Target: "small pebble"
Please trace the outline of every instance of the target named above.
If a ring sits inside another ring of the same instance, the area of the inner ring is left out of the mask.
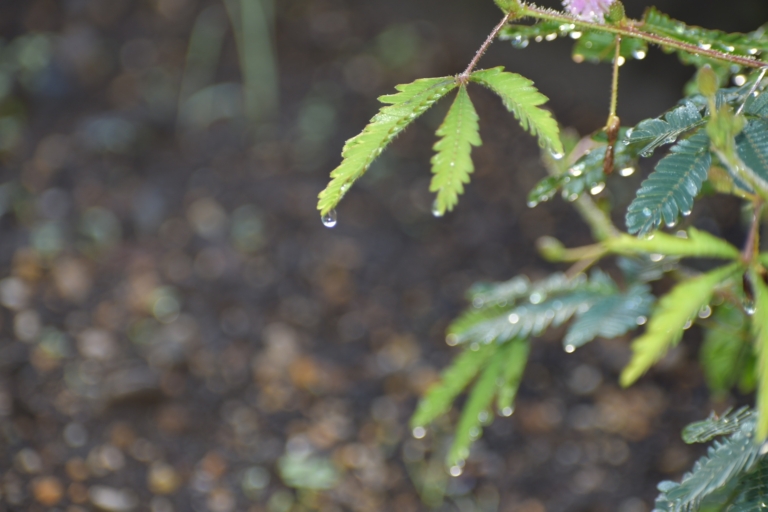
[[[105,512],[127,512],[133,510],[138,505],[138,501],[134,494],[128,490],[122,490],[105,486],[96,485],[91,487],[88,492],[89,497],[91,502],[96,508]]]
[[[86,463],[81,457],[73,457],[66,462],[65,467],[65,471],[70,478],[75,481],[82,481],[87,479],[90,473]]]
[[[147,477],[149,490],[155,494],[171,494],[177,489],[180,483],[180,479],[178,474],[172,466],[161,462],[156,462],[151,465]]]
[[[36,501],[44,505],[49,506],[55,505],[61,501],[64,492],[62,484],[58,478],[51,476],[36,478],[32,483],[32,492]]]
[[[69,485],[67,492],[69,499],[74,503],[81,504],[87,502],[89,498],[88,492],[88,488],[84,485],[78,482],[74,482]]]
[[[16,455],[16,461],[21,470],[27,473],[32,474],[40,472],[42,469],[42,460],[36,451],[30,448],[24,448]]]
[[[85,445],[88,439],[88,433],[82,424],[75,422],[73,422],[66,425],[64,429],[63,434],[65,441],[70,447],[77,448]]]
[[[207,503],[208,508],[213,512],[230,512],[234,510],[235,506],[235,499],[231,492],[225,488],[217,488],[212,490],[208,496]]]

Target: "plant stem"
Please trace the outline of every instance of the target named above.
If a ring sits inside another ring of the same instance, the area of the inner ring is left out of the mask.
[[[763,199],[758,197],[753,203],[754,211],[749,233],[742,254],[742,260],[746,263],[750,263],[758,257],[759,251],[759,235],[761,215],[763,206]]]
[[[519,15],[521,17],[528,16],[538,19],[542,19],[573,24],[582,28],[611,33],[626,37],[640,39],[664,47],[684,51],[694,55],[699,55],[718,60],[732,63],[751,68],[761,68],[766,66],[766,62],[743,56],[727,54],[716,50],[701,48],[697,46],[640,30],[638,26],[642,23],[635,20],[625,20],[619,25],[604,24],[593,22],[585,21],[569,15],[550,9],[524,4]]]
[[[458,80],[462,83],[466,82],[482,56],[485,54],[488,48],[495,39],[501,29],[510,21],[514,14],[510,12],[505,15],[501,21],[497,24],[477,51],[475,55],[463,73],[459,75]]]
[[[620,56],[621,42],[621,36],[617,35],[615,39],[615,46],[616,44],[613,66],[613,72],[611,90],[611,94],[609,115],[609,119],[616,116],[617,109],[618,93],[619,72],[621,55]]]

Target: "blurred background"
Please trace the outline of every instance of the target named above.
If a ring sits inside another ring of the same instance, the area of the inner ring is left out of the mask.
[[[424,439],[413,439],[406,424],[417,399],[456,353],[444,344],[444,327],[464,306],[464,291],[476,280],[503,280],[522,273],[536,279],[556,269],[537,257],[532,242],[545,233],[572,245],[588,243],[588,231],[560,199],[531,210],[525,206],[527,191],[544,175],[536,144],[486,90],[471,90],[481,117],[482,147],[474,151],[476,175],[456,211],[439,220],[430,216],[429,157],[444,103],[403,134],[344,199],[335,230],[323,228],[314,205],[346,139],[358,133],[378,108],[376,97],[418,77],[450,75],[461,71],[501,15],[490,0],[2,0],[0,16],[0,510],[257,512],[431,510],[451,512],[650,511],[658,480],[679,477],[700,453],[679,440],[680,427],[707,414],[713,405],[695,363],[695,341],[674,351],[654,374],[629,390],[619,390],[615,378],[628,356],[627,339],[592,344],[569,356],[562,351],[557,329],[535,343],[514,416],[496,419],[478,442],[462,476],[450,478],[442,465],[453,417],[433,427]],[[571,61],[569,41],[555,40],[520,51],[501,41],[492,47],[480,66],[503,65],[536,81],[560,121],[586,135],[605,124],[611,69]],[[619,113],[627,125],[672,107],[693,71],[654,49],[647,59],[623,66]],[[694,0],[658,0],[658,8],[691,23],[732,31],[752,31],[768,19],[765,0],[702,3]],[[689,222],[738,241],[741,235],[739,203],[707,199],[700,204]],[[650,166],[610,184],[604,197],[622,206]],[[645,1],[626,1],[628,14],[640,17]]]

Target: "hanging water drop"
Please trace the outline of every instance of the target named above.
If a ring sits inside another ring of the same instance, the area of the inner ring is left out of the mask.
[[[589,191],[591,195],[596,195],[603,191],[604,190],[606,185],[605,182],[601,182],[596,184],[592,185]]]
[[[683,216],[690,216],[692,212],[691,210],[684,210],[681,212]]]
[[[641,315],[636,318],[636,324],[640,326],[644,325],[647,321],[647,319],[646,317]]]
[[[711,44],[707,43],[700,42],[698,45],[698,47],[704,50],[707,50],[711,49]]]
[[[574,53],[572,56],[572,60],[576,63],[578,64],[584,62],[585,58],[583,55]]]
[[[645,51],[641,50],[637,49],[639,50],[633,50],[632,54],[635,59],[639,60],[643,60],[646,56],[647,55]]]
[[[630,166],[631,167],[626,167],[620,170],[619,171],[620,176],[625,177],[631,176],[635,172],[635,168]]]
[[[322,215],[321,220],[324,226],[328,228],[332,228],[336,226],[337,222],[337,215],[336,210],[332,210],[326,213],[327,214]]]
[[[532,200],[527,202],[527,206],[530,208],[534,208],[535,207],[539,204],[538,201],[534,201]]]
[[[569,344],[565,346],[564,349],[567,353],[573,353],[575,350],[575,346],[571,344]]]
[[[511,43],[514,48],[521,49],[525,48],[528,46],[529,42],[528,38],[519,35],[514,37],[511,41]]]
[[[518,314],[514,313],[513,313],[509,315],[508,320],[510,324],[516,324],[519,322],[520,318]]]
[[[690,328],[693,324],[692,320],[690,319],[689,318],[683,327],[683,330],[686,330]]]
[[[755,55],[760,51],[756,48],[751,48],[747,50],[747,53],[750,55]]]
[[[449,469],[450,476],[457,477],[461,475],[463,471],[461,467],[457,465],[453,466]]]
[[[480,433],[480,429],[476,427],[472,427],[468,432],[470,439],[475,440],[479,437]]]
[[[501,411],[501,415],[505,417],[508,417],[512,415],[514,411],[513,407],[512,407],[506,406],[508,407],[504,407]]]
[[[440,208],[440,206],[437,200],[435,200],[432,205],[431,213],[435,218],[439,218],[443,216],[444,214],[444,210]]]
[[[732,80],[735,86],[742,86],[746,83],[747,79],[745,75],[739,74],[734,76],[733,76]]]
[[[424,438],[426,434],[426,430],[423,426],[418,426],[413,429],[412,434],[415,439],[420,439]]]
[[[571,168],[570,168],[568,172],[573,176],[576,177],[580,176],[583,172],[583,166],[575,166]]]
[[[446,344],[450,346],[456,346],[458,343],[458,336],[455,334],[451,333],[446,336]]]
[[[755,313],[756,309],[755,304],[753,300],[746,299],[745,301],[744,299],[743,305],[745,313],[749,316],[753,316]]]
[[[545,36],[545,40],[548,41],[552,41],[556,39],[558,35],[557,33],[550,33]]]
[[[582,37],[582,32],[576,31],[574,31],[569,34],[569,35],[572,39],[577,40]]]
[[[550,154],[552,158],[556,160],[560,160],[563,158],[564,154],[559,152],[552,151]]]
[[[619,56],[618,59],[617,64],[618,66],[622,66],[625,64],[626,60],[623,56]]]
[[[699,318],[700,318],[704,319],[710,317],[712,313],[712,309],[709,305],[705,305],[707,306],[702,307],[698,314]]]
[[[541,42],[543,39],[544,38],[540,35],[537,35],[534,39],[537,43]]]
[[[677,219],[666,222],[665,224],[668,228],[672,228],[676,225],[677,221],[675,220]]]
[[[650,254],[650,256],[649,257],[652,262],[656,262],[656,263],[661,261],[664,259],[664,255],[663,254],[653,253],[655,254]]]
[[[483,411],[479,413],[478,417],[478,421],[481,423],[486,423],[489,419],[489,415],[487,411]]]

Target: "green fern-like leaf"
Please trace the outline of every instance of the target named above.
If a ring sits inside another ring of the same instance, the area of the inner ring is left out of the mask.
[[[768,188],[768,120],[762,119],[754,119],[749,121],[745,128],[736,138],[736,145],[738,154],[741,159],[751,171],[751,176],[755,182],[761,185],[764,190]]]
[[[474,72],[469,79],[490,89],[499,96],[508,110],[512,112],[519,121],[523,129],[538,137],[539,145],[548,149],[554,153],[562,155],[564,151],[559,135],[559,127],[550,112],[539,107],[549,99],[535,88],[532,81],[520,75],[504,71],[503,66]]]
[[[708,304],[714,289],[721,283],[733,275],[740,265],[735,263],[682,282],[675,286],[668,294],[661,298],[648,324],[646,332],[632,343],[633,357],[621,374],[620,381],[623,386],[628,386],[634,382],[665,354],[669,348],[678,343],[688,322],[695,318],[702,307]]]
[[[758,383],[756,402],[757,402],[758,420],[756,431],[757,441],[763,442],[768,434],[768,286],[757,272],[753,271],[749,273],[755,297],[755,309],[752,319],[752,327],[757,355]]]
[[[631,132],[625,141],[629,144],[640,147],[639,152],[642,156],[649,157],[658,146],[675,142],[679,136],[692,129],[705,124],[697,106],[690,101],[686,101],[683,105],[676,107],[665,114],[664,119],[658,118],[641,121]]]
[[[762,512],[768,509],[768,459],[763,458],[757,463],[752,471],[741,478],[737,490],[737,495],[731,506],[727,508],[727,512]]]
[[[411,420],[412,428],[424,427],[449,410],[455,398],[461,393],[480,371],[488,360],[496,353],[499,345],[493,344],[478,346],[475,350],[469,348],[465,349],[459,356],[455,358],[449,367],[443,371],[440,382],[433,386],[421,400]]]
[[[455,99],[442,124],[437,131],[437,135],[442,138],[433,146],[436,153],[432,159],[432,171],[434,175],[430,187],[430,192],[438,192],[433,212],[441,215],[452,209],[458,201],[458,197],[463,191],[463,185],[469,182],[469,177],[474,169],[470,154],[472,146],[478,146],[482,144],[479,135],[478,116],[468,94],[465,86],[461,86]]]
[[[747,421],[754,425],[755,415],[748,407],[742,407],[735,411],[727,411],[721,415],[716,415],[713,411],[707,419],[692,423],[685,427],[682,433],[683,440],[688,444],[708,442],[716,437],[730,435],[741,430],[743,426]]]
[[[711,162],[711,156],[709,152],[709,137],[701,130],[686,140],[682,140],[672,147],[670,154],[658,163],[654,172],[642,184],[634,201],[630,204],[626,217],[627,228],[630,233],[645,234],[658,227],[663,220],[669,227],[677,222],[680,213],[687,215],[692,211],[694,199],[707,176]]]
[[[615,52],[615,45],[616,35],[607,32],[597,31],[586,31],[577,41],[573,49],[573,57],[576,62],[586,61],[595,63],[602,62],[610,62],[614,58]],[[647,54],[647,43],[640,39],[626,37],[622,37],[620,45],[620,56],[626,59],[643,59]]]
[[[665,481],[660,487],[663,491],[657,502],[657,508],[660,501],[666,502],[666,510],[673,512],[691,512],[699,509],[699,505],[710,496],[727,486],[732,485],[736,479],[753,469],[760,456],[760,445],[754,442],[754,422],[747,421],[742,424],[740,429],[722,442],[716,440],[708,450],[707,455],[696,462],[691,472],[684,475],[680,485]]]
[[[689,228],[685,233],[685,237],[660,232],[654,233],[653,237],[641,238],[624,235],[608,240],[603,243],[609,251],[619,254],[627,255],[644,254],[659,254],[664,256],[733,259],[738,259],[740,255],[739,250],[734,246],[720,238],[694,228]]]
[[[598,337],[609,338],[614,338],[622,335],[638,326],[638,318],[647,316],[654,299],[647,285],[635,285],[626,292],[608,296],[599,299],[591,306],[589,310],[579,315],[575,321],[571,324],[562,342],[568,351],[579,347]]]
[[[653,258],[646,254],[641,254],[633,257],[619,257],[616,262],[627,282],[632,284],[637,283],[647,283],[658,280],[662,277],[670,260],[666,258],[661,259]]]
[[[715,393],[727,393],[746,374],[750,373],[749,369],[754,363],[751,343],[752,339],[749,333],[745,315],[742,310],[728,303],[726,303],[716,308],[709,320],[704,335],[704,340],[698,356],[709,388]]]
[[[318,208],[323,216],[333,210],[352,184],[364,174],[374,160],[392,140],[416,118],[428,109],[437,101],[457,86],[456,80],[452,77],[419,79],[409,84],[396,86],[398,93],[380,97],[380,101],[389,105],[382,108],[360,134],[347,141],[342,151],[343,162],[331,172],[331,181],[319,195]]]
[[[469,446],[480,437],[482,430],[482,425],[490,420],[492,413],[490,409],[496,389],[497,383],[502,371],[504,360],[497,356],[489,362],[478,379],[470,393],[461,414],[447,458],[447,465],[452,466],[462,466],[464,461],[469,455]]]
[[[503,347],[499,358],[503,363],[503,369],[499,382],[497,400],[497,409],[499,413],[505,416],[511,415],[514,409],[514,402],[527,362],[530,349],[530,342],[526,339],[517,339],[511,341]]]

